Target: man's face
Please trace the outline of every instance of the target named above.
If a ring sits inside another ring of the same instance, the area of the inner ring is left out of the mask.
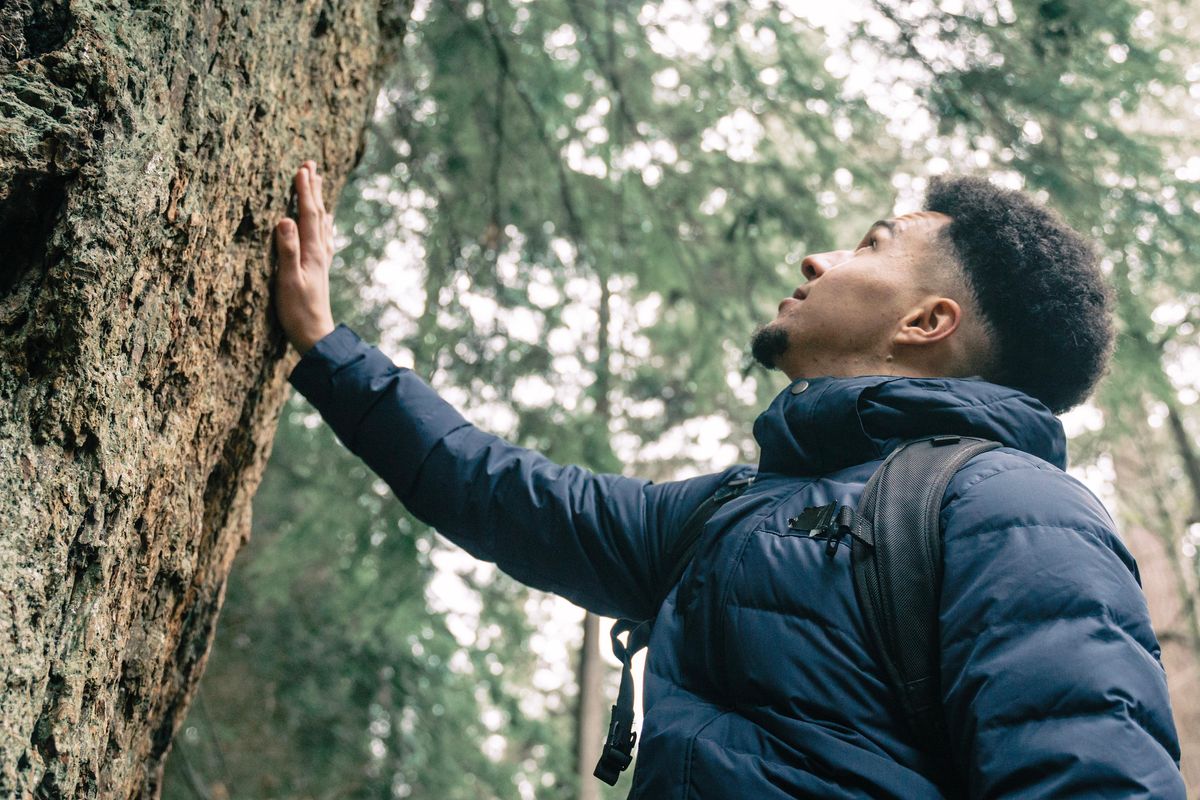
[[[777,317],[754,334],[753,353],[761,363],[781,369],[789,378],[872,374],[888,361],[894,336],[903,325],[902,319],[932,293],[931,275],[942,257],[934,243],[934,236],[950,221],[948,216],[932,212],[920,212],[874,223],[854,250],[840,250],[809,255],[800,263],[805,282],[779,304]]]

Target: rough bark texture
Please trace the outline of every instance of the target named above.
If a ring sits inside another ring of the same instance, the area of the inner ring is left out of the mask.
[[[233,556],[248,533],[250,501],[265,463],[292,363],[270,309],[269,230],[285,212],[292,172],[304,158],[316,158],[333,190],[353,164],[389,47],[397,45],[408,7],[365,0],[274,2],[132,0],[6,0],[0,11],[0,798],[157,797],[164,757],[203,667]]]

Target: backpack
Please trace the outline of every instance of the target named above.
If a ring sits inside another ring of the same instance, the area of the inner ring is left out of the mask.
[[[971,457],[1001,446],[994,441],[944,434],[908,440],[896,447],[871,476],[855,510],[834,501],[825,506],[806,508],[801,515],[787,520],[790,529],[807,532],[812,539],[827,539],[826,554],[832,558],[844,537],[851,536],[851,561],[857,599],[863,614],[868,638],[909,725],[952,786],[956,784],[940,702],[938,616],[942,570],[941,501],[950,479]],[[622,663],[621,681],[604,748],[593,775],[612,786],[631,762],[634,743],[632,657],[648,644],[654,621],[622,619],[615,623],[611,633],[613,652]],[[680,579],[694,555],[705,524],[719,507],[739,496],[754,482],[752,477],[727,482],[690,515],[664,563],[674,565],[660,597],[660,603]]]

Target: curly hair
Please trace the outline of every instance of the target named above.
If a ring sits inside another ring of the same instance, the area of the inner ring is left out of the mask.
[[[1056,214],[1021,192],[1005,190],[978,176],[931,179],[924,207],[952,218],[940,235],[964,276],[992,335],[996,356],[983,378],[1021,390],[1042,402],[1058,415],[1085,400],[1106,369],[1113,348],[1112,293],[1099,268],[1096,254],[1087,241]]]

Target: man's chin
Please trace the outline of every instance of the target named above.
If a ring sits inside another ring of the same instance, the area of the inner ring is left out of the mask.
[[[787,352],[789,345],[789,339],[787,331],[773,323],[766,323],[753,332],[750,344],[751,354],[756,362],[768,369],[779,369],[779,360]]]

